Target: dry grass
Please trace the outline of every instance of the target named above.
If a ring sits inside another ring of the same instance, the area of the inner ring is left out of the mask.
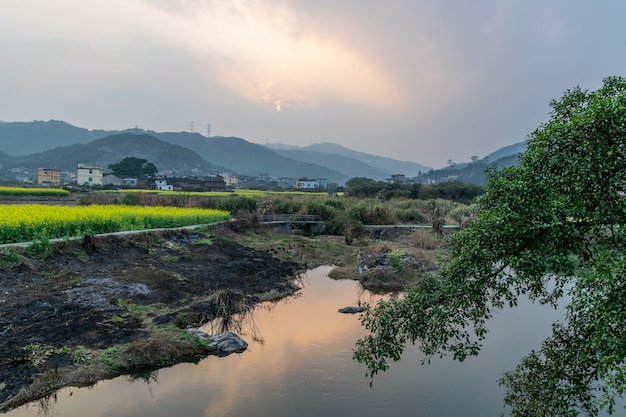
[[[415,230],[412,235],[412,242],[414,247],[418,249],[427,250],[434,250],[440,247],[441,243],[441,237],[438,236],[431,231],[427,230]]]

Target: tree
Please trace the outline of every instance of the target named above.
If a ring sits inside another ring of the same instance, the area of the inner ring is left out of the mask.
[[[126,157],[120,162],[108,165],[109,169],[116,175],[141,177],[154,176],[158,171],[155,165],[145,159],[134,157]]]
[[[504,399],[513,416],[552,416],[597,415],[602,408],[614,412],[616,398],[624,397],[626,386],[626,78],[608,77],[597,91],[569,89],[560,100],[552,100],[550,120],[530,135],[526,152],[521,155],[518,165],[499,170],[490,169],[485,194],[477,199],[477,217],[464,229],[448,239],[448,259],[439,271],[426,277],[401,300],[391,300],[367,309],[361,321],[371,333],[357,342],[354,359],[366,365],[370,376],[387,369],[389,360],[400,360],[406,342],[418,342],[426,355],[450,355],[461,361],[470,355],[478,355],[487,332],[486,322],[498,308],[516,305],[520,297],[552,304],[565,303],[566,316],[562,322],[554,323],[552,335],[543,342],[540,350],[531,352],[511,371],[504,374],[500,381],[507,389]]]
[[[375,197],[384,187],[387,183],[380,181],[376,181],[370,178],[362,177],[354,177],[346,182],[346,188],[347,192],[350,196],[363,197]]]

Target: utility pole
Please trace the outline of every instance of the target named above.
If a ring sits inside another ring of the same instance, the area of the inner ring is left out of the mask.
[[[207,138],[210,138],[211,136],[211,124],[208,124],[207,127]]]
[[[193,133],[194,133],[194,122],[192,122],[194,121],[190,122],[190,132]]]

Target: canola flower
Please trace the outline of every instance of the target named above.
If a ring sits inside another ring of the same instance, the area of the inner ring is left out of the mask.
[[[124,189],[123,191],[115,190],[103,190],[102,193],[112,193],[116,194],[123,193],[140,193],[164,195],[183,195],[194,196],[217,197],[228,197],[233,195],[244,196],[263,196],[274,195],[297,196],[311,196],[316,195],[325,196],[329,194],[327,192],[297,191],[276,191],[260,190],[238,189],[229,192],[219,191],[178,191],[156,190],[128,189]]]
[[[11,196],[69,196],[69,192],[65,190],[56,188],[30,188],[8,187],[0,187],[0,195]]]
[[[0,206],[0,243],[14,243],[28,241],[38,238],[57,238],[74,237],[94,234],[146,229],[175,227],[211,223],[228,220],[231,216],[228,212],[219,210],[190,208],[129,206],[115,205],[62,206],[34,205],[8,205]]]

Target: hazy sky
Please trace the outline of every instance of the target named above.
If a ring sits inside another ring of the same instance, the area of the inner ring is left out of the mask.
[[[189,131],[193,121],[194,131],[219,136],[238,136],[255,143],[278,142],[302,146],[318,142],[335,142],[356,150],[439,167],[449,160],[466,161],[522,140],[548,118],[549,102],[575,86],[596,90],[606,76],[626,74],[626,1],[616,0],[270,0],[0,0],[0,121],[62,120],[88,129],[122,129],[136,127],[160,131]]]

